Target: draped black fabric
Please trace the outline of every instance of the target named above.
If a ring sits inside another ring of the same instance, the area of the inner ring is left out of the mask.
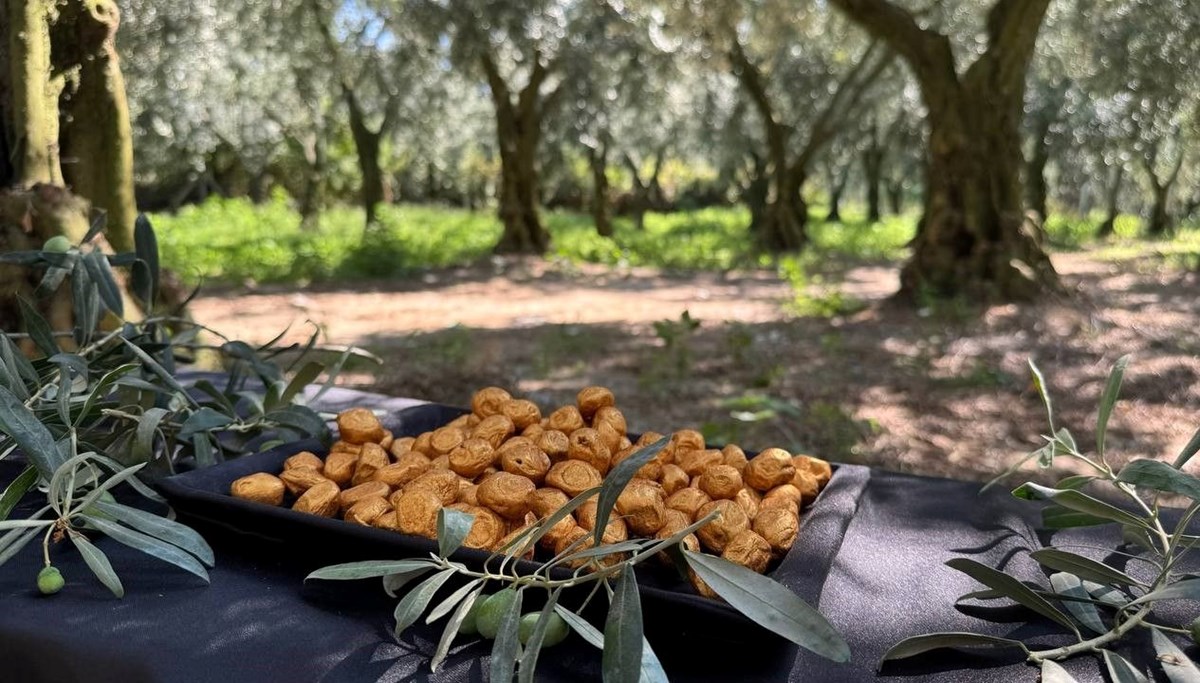
[[[427,666],[442,630],[441,623],[413,626],[397,642],[391,634],[393,600],[386,597],[378,581],[303,583],[304,575],[317,565],[300,549],[255,536],[210,532],[217,559],[210,587],[183,572],[104,538],[97,540],[126,585],[126,599],[117,601],[92,576],[73,548],[54,547],[53,559],[68,581],[62,593],[48,598],[38,595],[34,580],[41,565],[40,548],[30,546],[0,569],[0,681],[63,683],[74,681],[128,683],[194,681],[229,683],[268,681],[486,681],[488,644],[462,641],[436,675]],[[1036,526],[1038,505],[1015,500],[1002,490],[979,495],[977,484],[850,467],[841,470],[807,520],[793,556],[813,558],[776,577],[818,608],[849,641],[853,661],[838,665],[753,630],[730,634],[721,627],[676,618],[668,607],[646,611],[648,637],[673,681],[811,681],[922,680],[945,682],[1036,681],[1038,672],[1012,653],[975,654],[942,650],[875,669],[882,653],[900,638],[924,632],[962,630],[1033,639],[1040,647],[1067,643],[1059,628],[1018,607],[954,607],[955,598],[980,586],[942,563],[954,557],[969,557],[990,566],[1002,566],[1045,584],[1045,575],[1023,551],[1041,546]],[[540,657],[539,681],[599,681],[600,652],[574,636]],[[1111,548],[1119,539],[1115,529],[1098,527],[1057,534],[1053,541]],[[1084,656],[1066,663],[1080,681],[1104,681],[1097,659]],[[1195,616],[1195,603],[1180,600],[1159,611],[1158,622],[1181,623]],[[1147,669],[1154,656],[1146,638],[1137,637],[1121,653]],[[0,462],[0,485],[12,480],[20,470],[17,462]],[[1069,548],[1100,559],[1115,560],[1087,548]],[[31,511],[27,501],[14,516]],[[1125,570],[1139,572],[1133,561]]]

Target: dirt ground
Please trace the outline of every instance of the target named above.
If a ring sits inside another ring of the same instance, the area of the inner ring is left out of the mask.
[[[291,323],[290,338],[304,339],[306,319],[322,326],[329,342],[359,344],[385,359],[382,367],[358,369],[343,376],[343,383],[389,393],[464,405],[474,388],[498,383],[549,407],[569,401],[582,385],[603,384],[612,387],[634,430],[700,427],[714,440],[735,441],[750,449],[778,445],[842,461],[966,479],[987,479],[1042,443],[1047,420],[1029,378],[1027,360],[1035,358],[1050,382],[1058,425],[1070,427],[1083,448],[1094,444],[1095,408],[1112,363],[1123,354],[1133,354],[1122,395],[1110,424],[1109,448],[1114,458],[1173,455],[1200,425],[1197,281],[1150,258],[1112,263],[1085,252],[1056,255],[1054,261],[1070,292],[1030,306],[996,306],[979,311],[953,305],[914,311],[887,301],[897,285],[897,269],[891,264],[831,268],[820,293],[834,288],[866,306],[856,313],[831,317],[796,317],[790,286],[772,271],[677,276],[649,270],[617,270],[526,261],[495,261],[473,268],[432,272],[412,281],[362,284],[338,288],[232,290],[211,292],[193,304],[198,320],[251,341],[267,341]],[[698,327],[679,321],[685,310]],[[1034,475],[1043,481],[1065,470]]]

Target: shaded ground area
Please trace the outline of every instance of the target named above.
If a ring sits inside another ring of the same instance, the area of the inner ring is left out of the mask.
[[[1028,378],[1027,359],[1035,358],[1049,379],[1059,423],[1070,427],[1083,447],[1092,446],[1095,408],[1111,364],[1124,352],[1134,355],[1110,428],[1109,450],[1119,457],[1162,455],[1180,448],[1199,424],[1198,286],[1192,277],[1149,258],[1108,262],[1086,252],[1057,255],[1055,261],[1073,295],[1026,307],[996,306],[981,312],[952,304],[916,311],[894,307],[885,299],[896,287],[896,269],[887,265],[830,266],[817,297],[835,290],[868,305],[857,313],[827,318],[793,316],[791,287],[770,271],[670,276],[654,272],[501,260],[475,268],[431,272],[419,280],[342,288],[213,292],[195,303],[199,320],[251,340],[266,341],[286,325],[310,319],[323,326],[332,342],[361,344],[386,359],[383,368],[346,375],[346,383],[453,404],[465,404],[474,388],[493,383],[512,388],[547,406],[569,401],[580,386],[596,383],[612,387],[634,430],[701,426],[713,439],[734,440],[751,449],[774,445],[808,449],[829,458],[927,474],[986,479],[1041,443],[1038,435],[1047,431],[1043,410]],[[698,327],[679,319],[685,310]],[[305,336],[299,324],[291,335]]]

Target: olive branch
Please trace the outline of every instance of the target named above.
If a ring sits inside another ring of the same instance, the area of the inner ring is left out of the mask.
[[[1068,476],[1051,488],[1028,482],[1011,491],[1019,499],[1049,503],[1042,509],[1042,526],[1048,530],[1112,524],[1120,525],[1126,550],[1086,547],[1136,562],[1140,571],[1129,573],[1117,567],[1064,549],[1073,545],[1049,546],[1031,552],[1030,557],[1049,572],[1049,587],[1030,583],[967,558],[954,558],[945,564],[983,584],[987,589],[966,594],[957,601],[1009,599],[1057,625],[1074,637],[1075,643],[1037,650],[1021,640],[967,632],[938,632],[905,638],[887,651],[880,662],[909,657],[938,648],[1012,648],[1020,650],[1030,664],[1040,665],[1042,680],[1069,683],[1076,680],[1055,662],[1085,653],[1101,657],[1113,681],[1145,680],[1143,672],[1109,648],[1136,629],[1149,629],[1160,666],[1171,680],[1200,680],[1200,670],[1167,635],[1200,637],[1200,618],[1187,625],[1166,625],[1150,621],[1157,602],[1200,599],[1200,577],[1178,571],[1179,564],[1200,540],[1186,531],[1200,508],[1200,479],[1181,470],[1200,449],[1199,430],[1171,463],[1150,459],[1135,459],[1118,470],[1106,458],[1107,429],[1129,359],[1122,356],[1112,368],[1099,405],[1094,454],[1084,454],[1067,428],[1056,428],[1052,401],[1042,373],[1031,360],[1032,379],[1046,410],[1051,433],[1043,437],[1046,443],[987,484],[985,490],[1035,458],[1040,468],[1051,468],[1056,458],[1065,457],[1085,465],[1088,473]],[[1189,503],[1174,526],[1163,523],[1161,496],[1183,496]],[[1102,487],[1131,506],[1118,506],[1084,492],[1088,486]]]
[[[178,467],[203,467],[288,440],[329,435],[325,418],[303,404],[301,391],[327,369],[324,364],[305,359],[320,348],[316,331],[305,344],[280,345],[281,336],[256,348],[184,317],[178,309],[159,305],[160,278],[157,241],[151,224],[142,216],[135,226],[135,252],[106,255],[95,241],[105,228],[102,214],[76,246],[58,235],[37,250],[0,253],[0,264],[42,271],[36,296],[70,296],[73,330],[56,332],[35,305],[22,298],[17,301],[26,333],[0,333],[0,460],[19,450],[29,464],[0,494],[0,566],[41,535],[44,566],[38,584],[44,593],[57,593],[65,582],[50,558],[53,544],[68,538],[97,578],[119,598],[125,592],[106,555],[87,538],[92,531],[181,568],[206,581],[214,559],[210,548],[191,528],[116,500],[112,495],[119,485],[159,506],[166,503],[144,482],[174,473]],[[228,370],[222,387],[204,378],[185,388],[175,377],[177,367],[194,362],[205,352]],[[7,519],[26,495],[44,495],[46,503],[25,519]],[[113,268],[128,268],[128,288],[142,316],[126,310],[126,298]],[[354,350],[341,350],[328,373],[330,383]],[[295,356],[285,368],[279,364],[285,353]]]
[[[571,630],[601,651],[604,681],[667,680],[663,667],[643,634],[642,615],[635,566],[666,552],[680,569],[695,572],[714,592],[754,622],[819,655],[840,663],[850,660],[849,646],[828,621],[786,587],[737,563],[681,548],[682,539],[716,518],[717,510],[665,539],[631,539],[611,544],[600,543],[618,497],[641,467],[654,458],[670,439],[666,437],[639,450],[615,466],[600,486],[582,492],[558,510],[526,528],[495,551],[476,570],[450,558],[471,531],[473,514],[443,507],[438,514],[438,551],[428,558],[357,562],[328,566],[311,573],[306,579],[348,580],[381,577],[388,596],[412,582],[425,578],[402,597],[395,610],[395,634],[398,639],[405,629],[418,622],[440,589],[455,576],[464,583],[430,610],[424,620],[429,625],[450,614],[430,663],[434,672],[443,663],[456,636],[477,634],[494,639],[490,661],[490,681],[533,681],[540,650],[558,642]],[[597,499],[597,517],[592,534],[579,537],[531,573],[518,571],[515,559],[532,554],[539,540],[559,522],[592,497]],[[609,602],[603,631],[597,629],[580,615],[602,589]],[[589,586],[590,590],[573,611],[562,602],[567,590]],[[531,596],[545,597],[542,609],[522,614],[522,607]],[[554,569],[573,567],[571,574],[556,579]],[[501,586],[495,594],[483,595],[489,582]]]

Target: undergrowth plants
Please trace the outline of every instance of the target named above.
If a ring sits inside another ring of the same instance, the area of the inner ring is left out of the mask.
[[[1200,508],[1200,479],[1182,469],[1200,450],[1200,430],[1171,462],[1139,457],[1118,468],[1109,460],[1106,450],[1107,426],[1119,393],[1128,358],[1123,356],[1113,367],[1100,401],[1094,451],[1085,451],[1067,428],[1056,424],[1052,403],[1042,372],[1030,362],[1034,383],[1044,403],[1050,427],[1045,443],[984,488],[990,487],[1031,460],[1046,469],[1062,457],[1083,466],[1087,472],[1066,477],[1051,487],[1028,482],[1011,491],[1019,499],[1044,502],[1041,527],[1051,532],[1077,527],[1119,525],[1125,549],[1112,548],[1109,555],[1123,558],[1136,569],[1127,569],[1068,550],[1073,544],[1049,545],[1028,553],[1047,572],[1048,586],[1031,582],[967,558],[954,558],[945,564],[983,584],[984,589],[966,594],[958,600],[1011,600],[1056,625],[1074,641],[1055,647],[1038,647],[1017,639],[976,633],[944,632],[912,636],[892,646],[882,661],[905,658],[938,648],[1012,648],[1021,651],[1030,663],[1041,667],[1041,680],[1068,683],[1076,680],[1055,662],[1081,655],[1100,656],[1113,681],[1146,681],[1144,674],[1114,650],[1131,631],[1150,630],[1159,666],[1172,681],[1200,681],[1200,670],[1171,639],[1171,635],[1196,638],[1200,620],[1170,626],[1151,618],[1158,602],[1200,599],[1200,576],[1183,571],[1181,563],[1200,541],[1188,528]],[[1187,507],[1170,516],[1160,501],[1169,495],[1183,499]],[[1120,505],[1088,493],[1089,489],[1124,502]]]

